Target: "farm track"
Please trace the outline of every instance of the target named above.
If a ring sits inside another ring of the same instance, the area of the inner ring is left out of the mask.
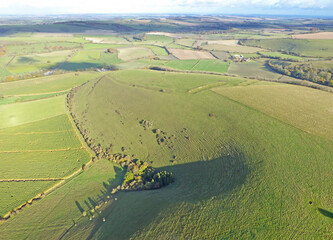
[[[83,146],[79,148],[75,148],[59,149],[54,149],[38,150],[16,150],[4,151],[0,151],[0,153],[22,153],[39,152],[55,152],[66,151],[77,150],[86,149]]]
[[[42,132],[33,132],[21,133],[5,134],[1,134],[0,132],[0,136],[3,135],[9,135],[13,136],[18,135],[27,135],[42,134],[47,134],[60,133],[67,132],[71,132],[71,130],[64,130],[60,131],[56,131]]]
[[[8,67],[13,60],[14,60],[16,56],[13,56],[11,60],[4,66],[7,67]]]
[[[68,88],[70,89],[67,89],[59,91],[50,92],[42,93],[38,93],[26,94],[10,95],[5,96],[7,97],[17,97],[32,96],[45,95],[49,94],[64,93],[65,93],[71,90],[73,88]]]
[[[49,181],[59,181],[54,185],[46,190],[42,193],[38,194],[34,197],[27,201],[28,202],[32,203],[51,193],[68,182],[68,180],[78,175],[84,171],[84,168],[79,168],[71,174],[65,177],[61,178],[53,178],[19,179],[0,179],[0,183],[3,182],[26,182]],[[23,152],[48,152],[61,151],[78,150],[85,149],[90,156],[90,160],[86,164],[85,166],[88,167],[93,163],[93,155],[90,149],[86,144],[82,137],[79,133],[77,128],[74,123],[74,121],[69,114],[70,112],[66,104],[65,109],[67,117],[71,124],[74,132],[81,144],[80,148],[57,149],[49,150],[38,150],[16,151],[4,151],[0,153]],[[4,215],[0,220],[2,220],[1,222],[10,218],[12,214],[16,214],[18,211],[22,211],[27,206],[26,202],[15,208],[15,212],[11,211]]]
[[[56,181],[63,180],[66,178],[32,178],[28,179],[0,179],[0,182],[27,182],[44,181]]]
[[[199,64],[200,60],[199,58],[198,61],[194,64],[190,70],[191,71]]]
[[[296,79],[296,78],[291,81],[282,79],[284,77],[283,74],[280,78],[276,79],[271,79],[265,78],[265,79],[257,77],[258,78],[252,79],[255,80],[271,82],[281,83],[294,85],[307,87],[324,91],[333,93],[333,88],[323,85],[308,81],[304,80]],[[211,72],[203,71],[198,71],[180,70],[171,68],[167,68],[162,66],[157,69],[155,69],[151,68],[150,70],[156,71],[160,71],[186,73],[206,74],[211,75],[215,75],[233,77],[242,77],[226,73]],[[247,77],[243,77],[241,78],[245,78]]]

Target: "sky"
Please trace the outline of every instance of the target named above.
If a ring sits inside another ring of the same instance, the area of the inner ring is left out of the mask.
[[[333,17],[333,0],[0,0],[0,14],[5,15],[34,14],[34,15],[57,14],[72,14],[95,13],[115,13],[119,14],[134,13],[181,13],[204,14],[240,14],[245,15],[249,14],[282,15],[304,15],[327,16]]]

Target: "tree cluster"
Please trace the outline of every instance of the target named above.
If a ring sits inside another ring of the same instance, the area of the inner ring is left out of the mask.
[[[294,64],[282,62],[273,62],[269,61],[268,64],[272,69],[280,73],[297,78],[329,86],[333,86],[333,70],[328,68],[320,68],[316,67],[311,64]]]

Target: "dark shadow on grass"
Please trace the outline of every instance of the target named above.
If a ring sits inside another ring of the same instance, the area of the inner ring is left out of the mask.
[[[116,174],[114,179],[110,179],[106,182],[102,183],[105,190],[101,190],[101,194],[97,195],[98,196],[88,197],[84,202],[85,206],[81,206],[81,205],[78,201],[74,201],[77,207],[81,214],[85,211],[88,212],[93,209],[97,206],[99,202],[104,201],[106,200],[113,188],[114,188],[120,184],[124,176],[125,172],[125,171],[120,168],[115,166],[114,169]],[[89,213],[88,216],[89,218]]]
[[[75,203],[81,213],[81,215],[84,211],[83,207],[82,207],[78,201],[75,201]]]
[[[333,212],[331,212],[321,208],[318,208],[318,211],[323,215],[326,217],[333,219]]]
[[[79,70],[80,69],[82,70],[87,69],[98,68],[103,67],[104,64],[97,63],[85,62],[64,62],[63,64],[57,65],[55,67],[60,70],[73,71]]]
[[[35,63],[39,61],[35,59],[30,57],[19,57],[17,61],[19,63],[24,63],[26,64],[31,63]]]
[[[113,202],[99,214],[95,216],[94,225],[87,239],[92,239],[98,231],[98,236],[103,236],[106,240],[112,236],[116,239],[128,239],[134,234],[146,227],[152,222],[157,221],[161,219],[161,214],[173,213],[182,203],[196,203],[218,197],[224,198],[235,188],[243,184],[249,171],[245,163],[245,157],[241,154],[236,154],[233,156],[227,156],[216,159],[171,166],[159,169],[157,170],[167,170],[173,172],[175,178],[175,182],[161,189],[132,192],[121,192],[112,197],[119,199]],[[104,217],[106,221],[102,221]]]

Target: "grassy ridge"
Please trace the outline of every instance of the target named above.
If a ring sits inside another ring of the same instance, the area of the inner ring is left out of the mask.
[[[326,137],[327,138],[333,140],[333,129],[332,125],[333,121],[333,115],[329,113],[332,106],[330,103],[333,102],[333,95],[329,93],[318,90],[313,90],[303,87],[291,85],[277,85],[273,86],[263,85],[253,85],[243,88],[236,87],[232,88],[222,88],[214,89],[214,91],[242,103],[250,106],[290,124],[291,124],[307,132]]]
[[[131,237],[140,239],[167,236],[178,237],[183,239],[242,238],[265,238],[289,236],[319,238],[331,238],[330,220],[317,211],[317,206],[326,209],[331,205],[332,181],[326,177],[332,170],[333,166],[330,160],[332,155],[332,141],[300,130],[292,125],[277,120],[245,104],[236,102],[210,91],[203,91],[196,94],[188,95],[187,90],[223,79],[215,76],[202,78],[194,74],[159,73],[144,71],[122,71],[110,75],[97,83],[92,82],[84,86],[75,97],[76,104],[75,111],[82,120],[90,135],[105,147],[112,143],[115,153],[123,146],[127,152],[152,163],[156,167],[162,167],[174,173],[177,182],[157,193],[148,192],[122,193],[118,195],[120,201],[105,209],[106,223],[102,223],[100,218],[88,225],[89,232],[82,231],[88,227],[86,222],[68,233],[68,237],[83,238],[89,236],[102,239],[111,236],[117,239],[127,239]],[[144,130],[139,123],[140,119],[153,121],[153,128],[158,128],[176,137],[175,141],[158,146],[155,136],[150,129]],[[103,112],[95,111],[102,106],[109,111]],[[134,81],[148,88],[133,86]],[[309,111],[304,102],[303,112]],[[160,93],[159,88],[170,90]],[[83,98],[89,103],[87,109]],[[209,117],[209,113],[214,113],[214,118]],[[157,86],[154,90],[147,87]],[[293,110],[286,108],[286,112]]]

